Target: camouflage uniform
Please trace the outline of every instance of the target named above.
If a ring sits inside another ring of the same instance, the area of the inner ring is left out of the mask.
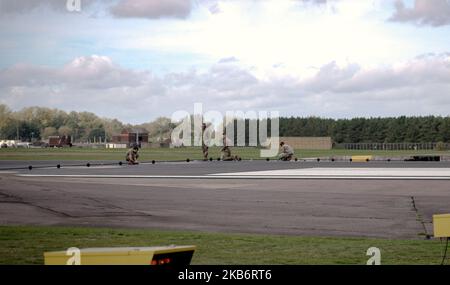
[[[232,156],[231,154],[231,150],[230,145],[232,145],[232,142],[227,138],[226,133],[224,130],[223,135],[223,146],[221,150],[221,160],[224,161],[232,161],[241,159],[237,156]]]
[[[221,160],[224,161],[231,161],[236,159],[231,155],[231,151],[229,147],[228,146],[224,146],[221,150]]]
[[[126,155],[126,161],[131,165],[138,164],[139,162],[137,160],[139,156],[138,152],[138,148],[136,148],[134,147],[129,150]]]
[[[205,160],[205,162],[208,158],[208,151],[209,149],[207,145],[205,144],[204,139],[204,133],[206,128],[206,124],[203,123],[202,126],[202,146],[203,160]]]
[[[294,152],[291,146],[287,145],[288,144],[283,144],[280,149],[279,159],[283,161],[290,161],[292,158],[294,154]]]
[[[209,149],[207,145],[203,143],[202,146],[203,159],[206,160],[208,159],[208,151]]]

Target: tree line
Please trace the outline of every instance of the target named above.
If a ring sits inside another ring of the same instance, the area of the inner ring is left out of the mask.
[[[330,136],[335,143],[366,143],[433,142],[450,142],[450,117],[434,116],[412,117],[401,116],[399,117],[336,119],[313,117],[284,117],[280,118],[279,132],[281,136]],[[33,107],[25,108],[19,111],[12,111],[5,105],[0,105],[0,139],[19,139],[25,141],[42,140],[54,135],[71,135],[74,141],[111,140],[112,136],[119,133],[126,128],[142,128],[148,130],[151,140],[156,141],[170,137],[171,130],[176,126],[171,123],[170,118],[161,117],[151,122],[138,125],[126,124],[116,119],[102,118],[90,112],[66,112],[61,110],[42,107]],[[245,121],[247,138],[249,121]],[[270,121],[267,126],[270,128]]]
[[[124,128],[130,126],[124,124],[116,119],[101,118],[94,114],[89,112],[67,112],[60,110],[41,107],[33,107],[25,108],[19,111],[13,112],[5,105],[0,105],[0,139],[18,139],[24,141],[28,141],[46,139],[50,136],[59,135],[70,135],[75,140],[80,141],[99,140],[110,139],[112,135],[119,132]]]
[[[369,118],[335,119],[327,119],[314,117],[302,118],[296,117],[284,118],[280,118],[280,136],[331,136],[334,143],[387,143],[410,142],[414,143],[437,142],[450,142],[450,117],[433,116],[413,117],[399,116],[401,117]]]
[[[282,137],[331,137],[333,142],[338,144],[343,143],[422,143],[439,142],[450,143],[450,117],[434,116],[411,117],[401,116],[400,117],[336,119],[313,117],[283,117],[279,118],[279,135]],[[250,120],[245,120],[245,139],[248,143]],[[266,124],[268,129],[268,136],[271,136],[270,124],[270,118]],[[234,133],[237,134],[237,122],[235,119],[234,124]],[[259,130],[259,122],[256,122],[257,127]]]
[[[24,108],[19,111],[13,111],[6,105],[0,103],[0,139],[28,141],[45,140],[50,136],[56,136],[71,135],[73,142],[102,141],[111,141],[113,135],[119,134],[123,129],[144,129],[149,132],[151,140],[158,141],[166,138],[170,138],[170,132],[176,126],[170,122],[170,118],[161,117],[151,122],[138,125],[126,124],[116,119],[102,118],[91,112],[66,112],[61,110],[42,107],[32,107]]]

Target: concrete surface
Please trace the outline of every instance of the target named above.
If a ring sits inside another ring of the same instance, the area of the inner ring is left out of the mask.
[[[330,180],[317,179],[311,180],[297,179],[293,180],[261,179],[199,179],[193,178],[179,179],[161,178],[157,179],[109,178],[27,177],[21,177],[16,174],[104,174],[187,175],[202,176],[217,173],[228,173],[248,171],[262,171],[283,169],[342,168],[356,167],[384,171],[390,168],[441,168],[445,172],[450,164],[441,162],[417,162],[321,163],[288,163],[255,161],[251,162],[215,162],[159,163],[134,166],[71,167],[24,170],[0,174],[0,224],[108,226],[184,230],[324,236],[352,236],[420,239],[425,234],[432,234],[431,220],[434,213],[450,213],[450,180]],[[0,163],[1,168],[8,164]]]

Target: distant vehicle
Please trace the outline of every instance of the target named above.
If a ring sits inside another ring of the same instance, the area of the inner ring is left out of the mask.
[[[32,143],[32,147],[48,147],[48,143],[44,141],[36,141]]]
[[[19,148],[30,148],[31,145],[33,145],[29,142],[18,142],[17,144],[16,142],[16,147]]]
[[[3,148],[12,147],[17,147],[17,142],[14,140],[1,140],[0,142],[0,146]]]
[[[72,147],[71,138],[71,136],[50,136],[49,138],[48,147]]]

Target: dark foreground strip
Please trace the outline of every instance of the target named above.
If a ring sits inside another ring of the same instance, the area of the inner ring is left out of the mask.
[[[249,282],[259,284],[348,284],[349,281],[356,284],[413,284],[422,279],[447,280],[450,272],[450,266],[369,266],[361,265],[359,266],[191,266],[184,268],[168,268],[153,266],[26,266],[6,266],[0,267],[0,274],[4,280],[12,280],[16,285],[23,282],[18,282],[29,278],[35,281],[40,279],[46,282],[52,280],[59,284],[63,284],[65,280],[69,280],[73,284],[109,284],[109,280],[116,284],[129,284],[133,283],[152,284],[181,284],[185,283],[194,284],[229,284]],[[330,283],[323,283],[330,280]]]

